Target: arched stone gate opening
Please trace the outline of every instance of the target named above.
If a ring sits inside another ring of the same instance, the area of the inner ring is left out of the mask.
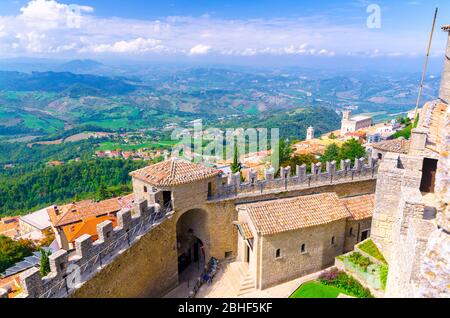
[[[203,269],[208,260],[209,254],[209,234],[207,228],[207,222],[208,216],[206,211],[199,209],[192,209],[181,215],[177,222],[176,228],[177,242],[178,271],[179,279],[179,283],[197,278],[199,274]]]

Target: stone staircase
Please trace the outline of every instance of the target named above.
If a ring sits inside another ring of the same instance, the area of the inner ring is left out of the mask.
[[[252,275],[249,270],[248,263],[242,262],[233,262],[228,264],[225,274],[231,283],[238,297],[239,296],[251,292],[255,290],[255,284],[254,279]]]

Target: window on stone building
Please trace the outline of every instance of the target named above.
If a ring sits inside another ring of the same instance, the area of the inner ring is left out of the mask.
[[[349,236],[352,236],[353,234],[353,228],[351,227],[349,231]]]
[[[212,195],[212,184],[210,181],[208,184],[208,197],[209,199]]]
[[[146,192],[147,194],[148,190],[146,186],[145,185],[143,189],[145,194]]]
[[[281,256],[281,251],[282,250],[278,249],[276,251],[276,258],[280,258]]]
[[[333,235],[331,239],[331,244],[334,245],[335,243],[335,238]]]
[[[306,253],[306,246],[307,245],[303,244],[301,246],[301,253]]]

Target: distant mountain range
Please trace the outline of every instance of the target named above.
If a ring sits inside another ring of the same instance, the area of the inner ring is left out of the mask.
[[[40,91],[58,93],[72,97],[77,97],[93,95],[98,96],[122,95],[132,92],[138,87],[125,78],[112,78],[86,74],[84,75],[65,72],[32,72],[31,74],[25,73],[0,71],[0,91],[17,91],[21,92]]]
[[[325,109],[334,114],[349,106],[357,113],[371,113],[379,119],[387,118],[391,114],[404,112],[414,107],[420,73],[338,72],[300,68],[287,68],[271,69],[227,66],[205,67],[196,67],[185,65],[153,65],[145,64],[125,66],[112,66],[92,60],[76,60],[67,62],[15,60],[5,64],[19,66],[30,71],[0,71],[0,136],[53,134],[77,127],[86,126],[107,130],[154,128],[160,128],[169,123],[186,123],[191,120],[201,118],[212,123],[221,121],[254,125],[258,122],[283,125],[287,117],[292,123],[292,116],[286,117],[289,112],[298,109]],[[307,110],[294,119],[321,127],[332,125],[334,128],[339,122],[339,116],[328,116],[332,121],[324,121],[324,117],[314,115]],[[437,97],[440,77],[427,77],[422,98],[426,101]],[[303,125],[288,127],[289,136],[303,135]],[[0,69],[4,69],[5,62],[0,60]]]

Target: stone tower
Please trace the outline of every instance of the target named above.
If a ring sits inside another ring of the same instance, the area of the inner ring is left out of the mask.
[[[314,128],[310,126],[307,130],[307,133],[306,140],[310,140],[314,139]]]
[[[345,110],[341,113],[343,113],[343,118],[341,119],[346,120],[350,120],[351,112],[350,110]]]
[[[444,103],[449,104],[450,102],[450,25],[447,25],[442,27],[443,31],[448,33],[448,39],[446,51],[445,56],[444,67],[442,73],[439,97]]]

